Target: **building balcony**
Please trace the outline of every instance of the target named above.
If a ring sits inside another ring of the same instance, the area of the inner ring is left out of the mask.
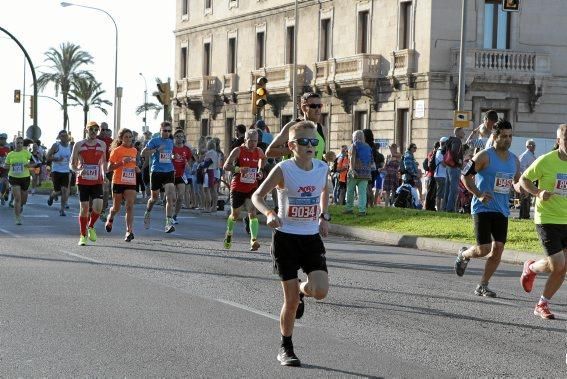
[[[529,84],[532,79],[540,79],[547,76],[551,76],[551,58],[549,54],[541,53],[504,50],[480,49],[465,49],[465,71],[467,76],[473,75],[475,80],[501,83],[505,82],[508,83]],[[460,49],[452,49],[452,72],[458,73],[459,69],[459,61]]]
[[[252,71],[251,74],[251,91],[258,77],[266,77],[268,80],[266,87],[271,96],[278,95],[286,95],[291,96],[293,92],[293,64],[288,64],[283,66],[267,67]],[[299,91],[305,86],[305,72],[306,66],[304,65],[297,64],[296,77],[296,86]]]
[[[417,54],[415,50],[411,49],[405,49],[403,50],[399,50],[392,52],[391,60],[392,64],[390,69],[389,76],[407,76],[417,71]]]
[[[337,58],[332,59],[315,63],[313,70],[313,78],[311,84],[314,89],[327,92],[331,91],[334,92],[339,89],[357,89],[364,90],[374,86],[374,84],[381,75],[380,67],[381,63],[381,56],[369,54],[358,54],[353,56]]]
[[[222,91],[221,91],[223,95],[230,95],[233,93],[237,92],[237,76],[234,72],[230,74],[225,74],[223,77],[223,82]]]
[[[219,95],[220,89],[220,80],[215,76],[202,76],[204,77],[188,78],[177,80],[176,87],[176,98],[181,99],[187,99],[188,102],[194,102],[213,103],[216,95]]]

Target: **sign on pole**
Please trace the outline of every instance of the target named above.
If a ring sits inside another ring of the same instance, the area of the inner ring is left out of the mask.
[[[519,10],[520,0],[503,0],[502,3],[502,5],[503,11],[514,12],[520,11]]]
[[[458,128],[464,128],[469,127],[470,123],[472,120],[472,112],[468,111],[458,111],[458,110],[454,112],[453,127]]]

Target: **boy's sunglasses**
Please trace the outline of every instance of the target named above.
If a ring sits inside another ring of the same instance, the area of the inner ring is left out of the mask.
[[[307,146],[310,142],[311,146],[316,146],[319,144],[319,140],[316,138],[299,138],[297,139],[291,140],[297,142],[298,145],[303,146]]]
[[[308,104],[309,108],[312,109],[321,109],[323,105],[324,104]]]

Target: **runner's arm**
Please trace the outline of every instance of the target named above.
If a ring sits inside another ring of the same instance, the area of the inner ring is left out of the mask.
[[[230,171],[232,172],[234,168],[234,161],[236,160],[240,153],[240,147],[235,147],[231,152],[225,162],[222,168],[226,171]]]
[[[74,144],[70,162],[69,161],[69,166],[72,171],[75,172],[79,171],[78,165],[79,161],[79,151],[82,145],[82,142],[78,142]]]
[[[328,177],[329,172],[327,172],[325,183],[325,185],[322,191],[320,201],[320,205],[321,213],[328,213],[329,193],[329,182]],[[319,231],[322,237],[327,237],[328,233],[328,221],[321,217],[319,217]]]
[[[56,150],[56,144],[53,144],[51,148],[49,150],[46,155],[46,159],[49,161],[54,161],[53,156],[57,151]],[[59,158],[58,161],[63,159],[61,158]]]
[[[280,167],[276,166],[268,175],[266,179],[262,183],[252,196],[252,201],[257,210],[263,214],[267,217],[269,222],[271,217],[277,218],[276,212],[268,207],[265,201],[265,197],[277,186],[282,187],[284,186],[284,180],[283,173]]]
[[[276,135],[266,150],[266,156],[268,157],[275,158],[285,156],[291,154],[291,150],[288,148],[287,143],[289,136],[289,130],[296,122],[290,122],[284,126],[280,132]]]

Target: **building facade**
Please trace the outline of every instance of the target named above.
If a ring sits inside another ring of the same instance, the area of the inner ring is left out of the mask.
[[[251,92],[256,79],[264,75],[268,80],[268,104],[262,111],[262,116],[273,133],[290,120],[293,113],[292,78],[295,73],[298,96],[306,90],[322,93],[323,123],[327,125],[329,149],[337,151],[341,145],[350,141],[353,130],[370,128],[383,145],[396,143],[405,149],[411,141],[418,146],[417,157],[423,157],[437,139],[452,133],[453,113],[457,108],[461,2],[454,0],[300,0],[297,20],[294,11],[294,0],[177,0],[175,36],[176,48],[174,122],[185,129],[192,144],[202,135],[217,135],[227,147],[236,124],[252,125],[254,118],[251,109]],[[561,63],[567,56],[567,48],[559,31],[565,29],[561,22],[567,15],[567,9],[560,0],[522,1],[519,12],[505,12],[501,0],[468,0],[465,57],[465,110],[473,112],[473,125],[479,125],[484,110],[494,109],[511,121],[518,136],[553,138],[557,125],[566,121],[567,67]],[[297,28],[297,57],[294,56],[294,28]],[[292,69],[296,57],[296,72]]]

